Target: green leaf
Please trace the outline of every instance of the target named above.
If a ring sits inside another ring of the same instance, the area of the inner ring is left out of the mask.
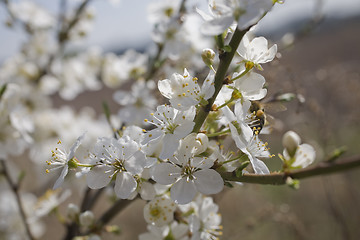
[[[237,177],[241,177],[242,175],[243,168],[244,170],[250,163],[250,161],[246,161],[244,162],[235,170],[237,172],[235,172]]]
[[[227,52],[231,52],[232,50],[231,46],[227,45],[226,44],[223,48],[224,51]]]

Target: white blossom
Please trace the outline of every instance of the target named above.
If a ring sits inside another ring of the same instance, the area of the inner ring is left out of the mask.
[[[144,210],[144,216],[145,220],[148,224],[152,224],[158,227],[161,227],[166,225],[172,222],[174,218],[174,212],[176,208],[176,204],[170,199],[168,198],[164,195],[165,196],[158,197],[154,199],[145,205]]]
[[[161,105],[157,107],[157,111],[153,115],[151,120],[144,119],[150,123],[156,126],[157,128],[151,130],[146,133],[142,144],[145,144],[155,142],[162,142],[162,148],[161,152],[159,156],[162,159],[170,158],[177,149],[179,145],[179,140],[184,137],[188,135],[192,130],[194,126],[193,120],[195,115],[195,108],[191,108],[186,111],[180,111],[170,106],[166,105]]]
[[[157,182],[164,185],[173,184],[171,187],[171,197],[177,204],[185,204],[191,202],[198,191],[204,194],[215,194],[219,192],[223,189],[223,180],[218,172],[210,168],[213,166],[215,159],[211,157],[203,157],[194,154],[198,154],[196,146],[196,134],[191,134],[182,140],[179,148],[175,154],[170,158],[168,163],[166,162],[155,165],[152,170],[152,178]]]
[[[78,161],[74,159],[75,152],[80,145],[82,141],[85,136],[85,132],[83,135],[81,135],[71,147],[69,153],[57,147],[56,146],[55,151],[52,151],[52,158],[46,163],[52,168],[46,170],[47,174],[50,170],[62,169],[61,173],[59,177],[56,181],[52,189],[56,189],[61,186],[64,181],[66,175],[67,175],[69,168],[76,167],[76,161]],[[58,144],[61,144],[61,141],[59,141]]]
[[[222,33],[230,27],[233,23],[237,23],[237,27],[241,30],[243,30],[257,23],[271,8],[273,4],[273,0],[209,0],[209,8],[210,16],[197,8],[198,13],[202,16],[205,21],[201,28],[202,33],[209,35],[218,35]]]
[[[150,115],[153,110],[157,104],[157,100],[152,93],[152,91],[155,87],[155,83],[152,81],[146,81],[139,80],[131,86],[131,92],[120,90],[115,92],[113,96],[114,100],[119,104],[124,106],[118,111],[118,116],[125,124],[129,124],[140,125],[144,123],[143,119]]]
[[[261,64],[266,63],[272,61],[274,58],[276,54],[277,50],[277,45],[275,44],[269,48],[268,47],[268,42],[266,38],[262,37],[257,37],[253,39],[250,41],[248,34],[245,34],[242,39],[237,50],[238,53],[245,62],[250,62],[254,64],[258,69],[262,70],[260,63]]]
[[[214,83],[214,73],[210,72],[203,84],[201,88],[198,83],[198,78],[191,76],[185,67],[183,75],[176,73],[173,74],[170,79],[162,80],[158,82],[158,88],[162,95],[169,99],[173,107],[180,110],[186,110],[195,105],[210,98],[213,94],[215,90]]]
[[[114,189],[116,194],[119,198],[126,199],[136,190],[137,186],[135,175],[140,174],[143,170],[146,163],[145,154],[140,149],[139,144],[132,140],[127,136],[125,136],[117,140],[113,138],[100,138],[95,145],[94,154],[92,157],[92,162],[94,165],[87,174],[87,184],[90,188],[95,189],[102,188],[109,184],[112,179],[115,178],[115,184]]]

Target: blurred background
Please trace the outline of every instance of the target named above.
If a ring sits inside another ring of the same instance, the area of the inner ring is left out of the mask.
[[[314,146],[317,151],[317,161],[323,160],[339,147],[346,146],[347,150],[344,156],[350,156],[360,153],[360,71],[360,0],[306,0],[300,1],[288,0],[282,5],[278,5],[259,25],[256,35],[263,35],[280,46],[278,58],[268,66],[264,66],[264,75],[268,83],[269,96],[280,91],[301,94],[305,99],[304,104],[294,101],[287,104],[287,112],[270,112],[277,120],[277,128],[271,136],[265,136],[269,142],[272,153],[282,152],[281,137],[284,132],[291,129],[299,133],[303,141]],[[222,239],[232,240],[243,239],[360,239],[360,187],[360,169],[355,169],[347,172],[302,180],[298,191],[286,186],[265,186],[246,184],[229,189],[214,197],[219,205],[224,227]],[[129,48],[144,49],[151,43],[150,34],[153,27],[146,21],[146,6],[150,1],[140,0],[136,1],[122,0],[114,7],[101,0],[92,3],[96,11],[96,20],[91,34],[85,42],[71,47],[76,49],[97,45],[106,51],[121,52]],[[138,200],[112,222],[119,224],[124,233],[115,239],[137,239],[138,234],[146,231],[146,225],[142,218],[142,202]],[[10,31],[1,24],[0,31],[0,62],[16,52],[26,36],[19,31]],[[118,107],[105,90],[83,94],[71,102],[74,107],[79,108],[90,103],[89,98],[106,100],[115,112]],[[54,217],[49,216],[48,221],[50,227],[42,239],[60,239],[62,230]],[[56,1],[37,0],[36,2],[49,9],[57,10]],[[276,157],[266,162],[271,169],[279,169],[281,164]],[[95,214],[106,208],[107,204],[98,204],[95,208]],[[4,16],[3,9],[0,9],[0,17]],[[202,6],[206,7],[206,1],[201,1]],[[103,239],[114,239],[109,235]]]

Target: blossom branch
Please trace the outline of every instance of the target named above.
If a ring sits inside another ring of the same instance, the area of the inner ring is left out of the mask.
[[[215,91],[212,97],[208,100],[208,104],[204,107],[201,107],[199,111],[194,120],[195,124],[192,132],[198,133],[200,129],[205,120],[212,108],[214,102],[224,83],[223,84],[228,69],[233,58],[235,54],[236,50],[242,39],[245,34],[249,29],[242,30],[236,29],[231,39],[229,45],[232,51],[221,53],[219,56],[220,62],[217,70],[215,76],[214,85],[215,83]]]
[[[22,204],[19,192],[20,185],[20,181],[17,183],[14,182],[11,178],[6,165],[5,160],[1,159],[0,158],[0,162],[2,167],[2,173],[5,177],[10,186],[10,187],[13,192],[15,196],[16,200],[19,210],[19,212],[25,228],[25,230],[30,240],[34,240],[35,239],[31,232],[29,225],[27,221],[27,217],[25,213],[24,208]]]
[[[137,199],[136,197],[135,199],[131,200],[122,199],[118,200],[101,216],[96,223],[91,231],[92,232],[97,232],[101,230],[103,226],[104,226],[108,223],[119,213],[127,207],[130,203],[135,202],[133,201]]]
[[[264,184],[279,185],[285,184],[288,177],[295,179],[303,179],[311,177],[329,174],[340,172],[347,170],[353,169],[360,166],[360,155],[356,155],[351,157],[346,158],[339,162],[334,163],[330,162],[324,161],[320,163],[315,166],[303,169],[295,170],[286,172],[278,173],[265,174],[261,175],[257,174],[246,173],[241,176],[237,177],[235,172],[219,172],[225,181],[232,181],[248,183]]]

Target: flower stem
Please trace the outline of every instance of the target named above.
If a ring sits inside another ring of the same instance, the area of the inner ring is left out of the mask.
[[[229,129],[219,132],[212,133],[208,134],[205,135],[208,137],[214,137],[218,136],[225,135],[230,132],[230,129]]]
[[[246,68],[244,72],[241,73],[241,74],[234,78],[230,80],[229,79],[229,83],[235,82],[234,81],[239,79],[248,73],[251,69],[252,68]]]

